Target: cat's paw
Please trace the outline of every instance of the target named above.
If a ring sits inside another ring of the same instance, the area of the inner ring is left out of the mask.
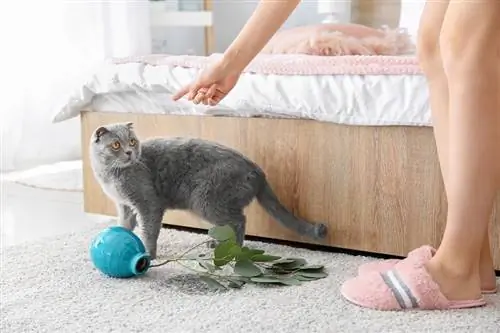
[[[157,253],[156,248],[153,248],[151,247],[146,249],[147,254],[149,255],[151,260],[153,260],[157,259]]]
[[[219,243],[217,243],[219,242],[215,240],[211,240],[207,242],[207,248],[211,249],[215,249]]]

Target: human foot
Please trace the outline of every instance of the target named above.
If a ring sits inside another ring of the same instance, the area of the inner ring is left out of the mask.
[[[424,264],[427,271],[439,287],[444,296],[448,299],[454,301],[460,301],[464,300],[477,299],[481,298],[481,294],[479,273],[469,272],[466,273],[457,271],[454,267],[434,256],[431,260]]]
[[[434,265],[428,265],[430,261],[427,257],[428,247],[423,247],[413,251],[412,255],[404,259],[391,269],[385,272],[371,271],[345,282],[341,288],[341,294],[349,301],[357,305],[368,308],[382,310],[400,310],[417,309],[436,310],[466,308],[482,306],[486,304],[479,290],[479,279],[476,285],[474,281],[462,281],[450,278],[449,274],[444,274],[442,270],[438,270]],[[478,291],[473,290],[475,285]]]
[[[480,266],[480,270],[481,288],[483,294],[493,294],[497,292],[496,277],[492,264],[482,261]],[[381,260],[373,261],[360,265],[358,269],[358,275],[364,275],[370,272],[376,272],[381,273],[387,271],[394,268],[403,259],[387,259],[385,260]],[[434,254],[436,250],[431,247],[425,247],[414,250],[422,252],[422,250],[426,251],[425,253],[421,253],[421,255],[426,255],[429,261]],[[412,256],[414,251],[413,251],[408,254],[408,256]]]

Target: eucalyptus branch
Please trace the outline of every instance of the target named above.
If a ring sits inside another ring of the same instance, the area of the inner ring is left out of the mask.
[[[166,260],[160,263],[149,266],[152,267],[158,267],[162,266],[171,262],[181,261],[182,260],[186,261],[191,260],[195,260],[197,259],[189,258],[190,259],[183,258],[184,256],[203,245],[210,243],[211,242],[210,240],[201,243],[187,250],[183,253],[177,258],[170,259],[166,259]]]
[[[217,241],[218,245],[213,249],[213,255],[201,256],[194,258],[185,258],[187,254],[203,245],[210,243],[212,240],[203,242],[183,252],[180,256],[163,261],[149,267],[157,267],[174,262],[199,275],[199,278],[209,286],[215,289],[240,288],[246,283],[265,284],[299,285],[304,282],[325,278],[327,274],[323,265],[308,265],[306,260],[301,258],[283,258],[279,256],[266,254],[264,250],[242,247],[236,244],[234,231],[228,226],[218,226],[209,229],[208,235]],[[183,262],[194,261],[198,262],[200,269],[194,269]],[[224,267],[232,270],[232,274],[217,274],[216,271],[222,271]]]
[[[235,275],[225,275],[215,274],[198,270],[188,266],[180,262],[179,261],[179,265],[183,266],[185,268],[194,272],[208,275],[219,278],[227,278],[225,279],[234,278],[239,278],[239,276]]]

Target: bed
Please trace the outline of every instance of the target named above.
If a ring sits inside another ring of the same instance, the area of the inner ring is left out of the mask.
[[[194,105],[185,101],[173,103],[169,96],[220,55],[216,54],[208,57],[163,55],[116,59],[105,64],[69,98],[55,117],[55,122],[77,117],[81,118],[84,177],[84,202],[86,212],[115,216],[114,204],[102,193],[91,172],[87,152],[89,138],[94,129],[106,123],[132,121],[142,138],[158,136],[188,136],[213,140],[237,149],[258,163],[264,170],[281,201],[296,214],[309,220],[326,222],[329,226],[329,237],[320,245],[389,255],[404,256],[412,249],[423,244],[438,245],[444,228],[446,205],[433,136],[426,83],[414,56],[351,56],[329,57],[286,55],[259,55],[246,70],[236,88],[219,107],[211,108]],[[247,210],[248,224],[247,234],[272,239],[308,243],[312,242],[284,229],[274,221],[254,202]],[[207,228],[208,224],[187,212],[173,211],[165,215],[165,224],[196,228]],[[495,212],[492,233],[496,269],[500,269],[500,218]]]

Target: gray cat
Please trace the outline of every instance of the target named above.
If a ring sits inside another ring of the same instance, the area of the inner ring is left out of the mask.
[[[237,237],[237,243],[241,246],[244,240],[246,220],[243,210],[255,197],[262,207],[278,222],[300,234],[315,239],[325,238],[328,228],[323,224],[314,224],[296,217],[281,204],[273,192],[262,169],[244,156],[233,150],[218,144],[198,139],[186,138],[157,138],[146,140],[141,143],[134,132],[132,123],[117,123],[97,128],[93,133],[90,144],[90,160],[95,175],[103,190],[117,205],[119,224],[133,231],[138,223],[146,249],[154,260],[156,256],[157,241],[161,228],[164,212],[168,209],[188,210],[214,225],[228,225],[232,227]]]

